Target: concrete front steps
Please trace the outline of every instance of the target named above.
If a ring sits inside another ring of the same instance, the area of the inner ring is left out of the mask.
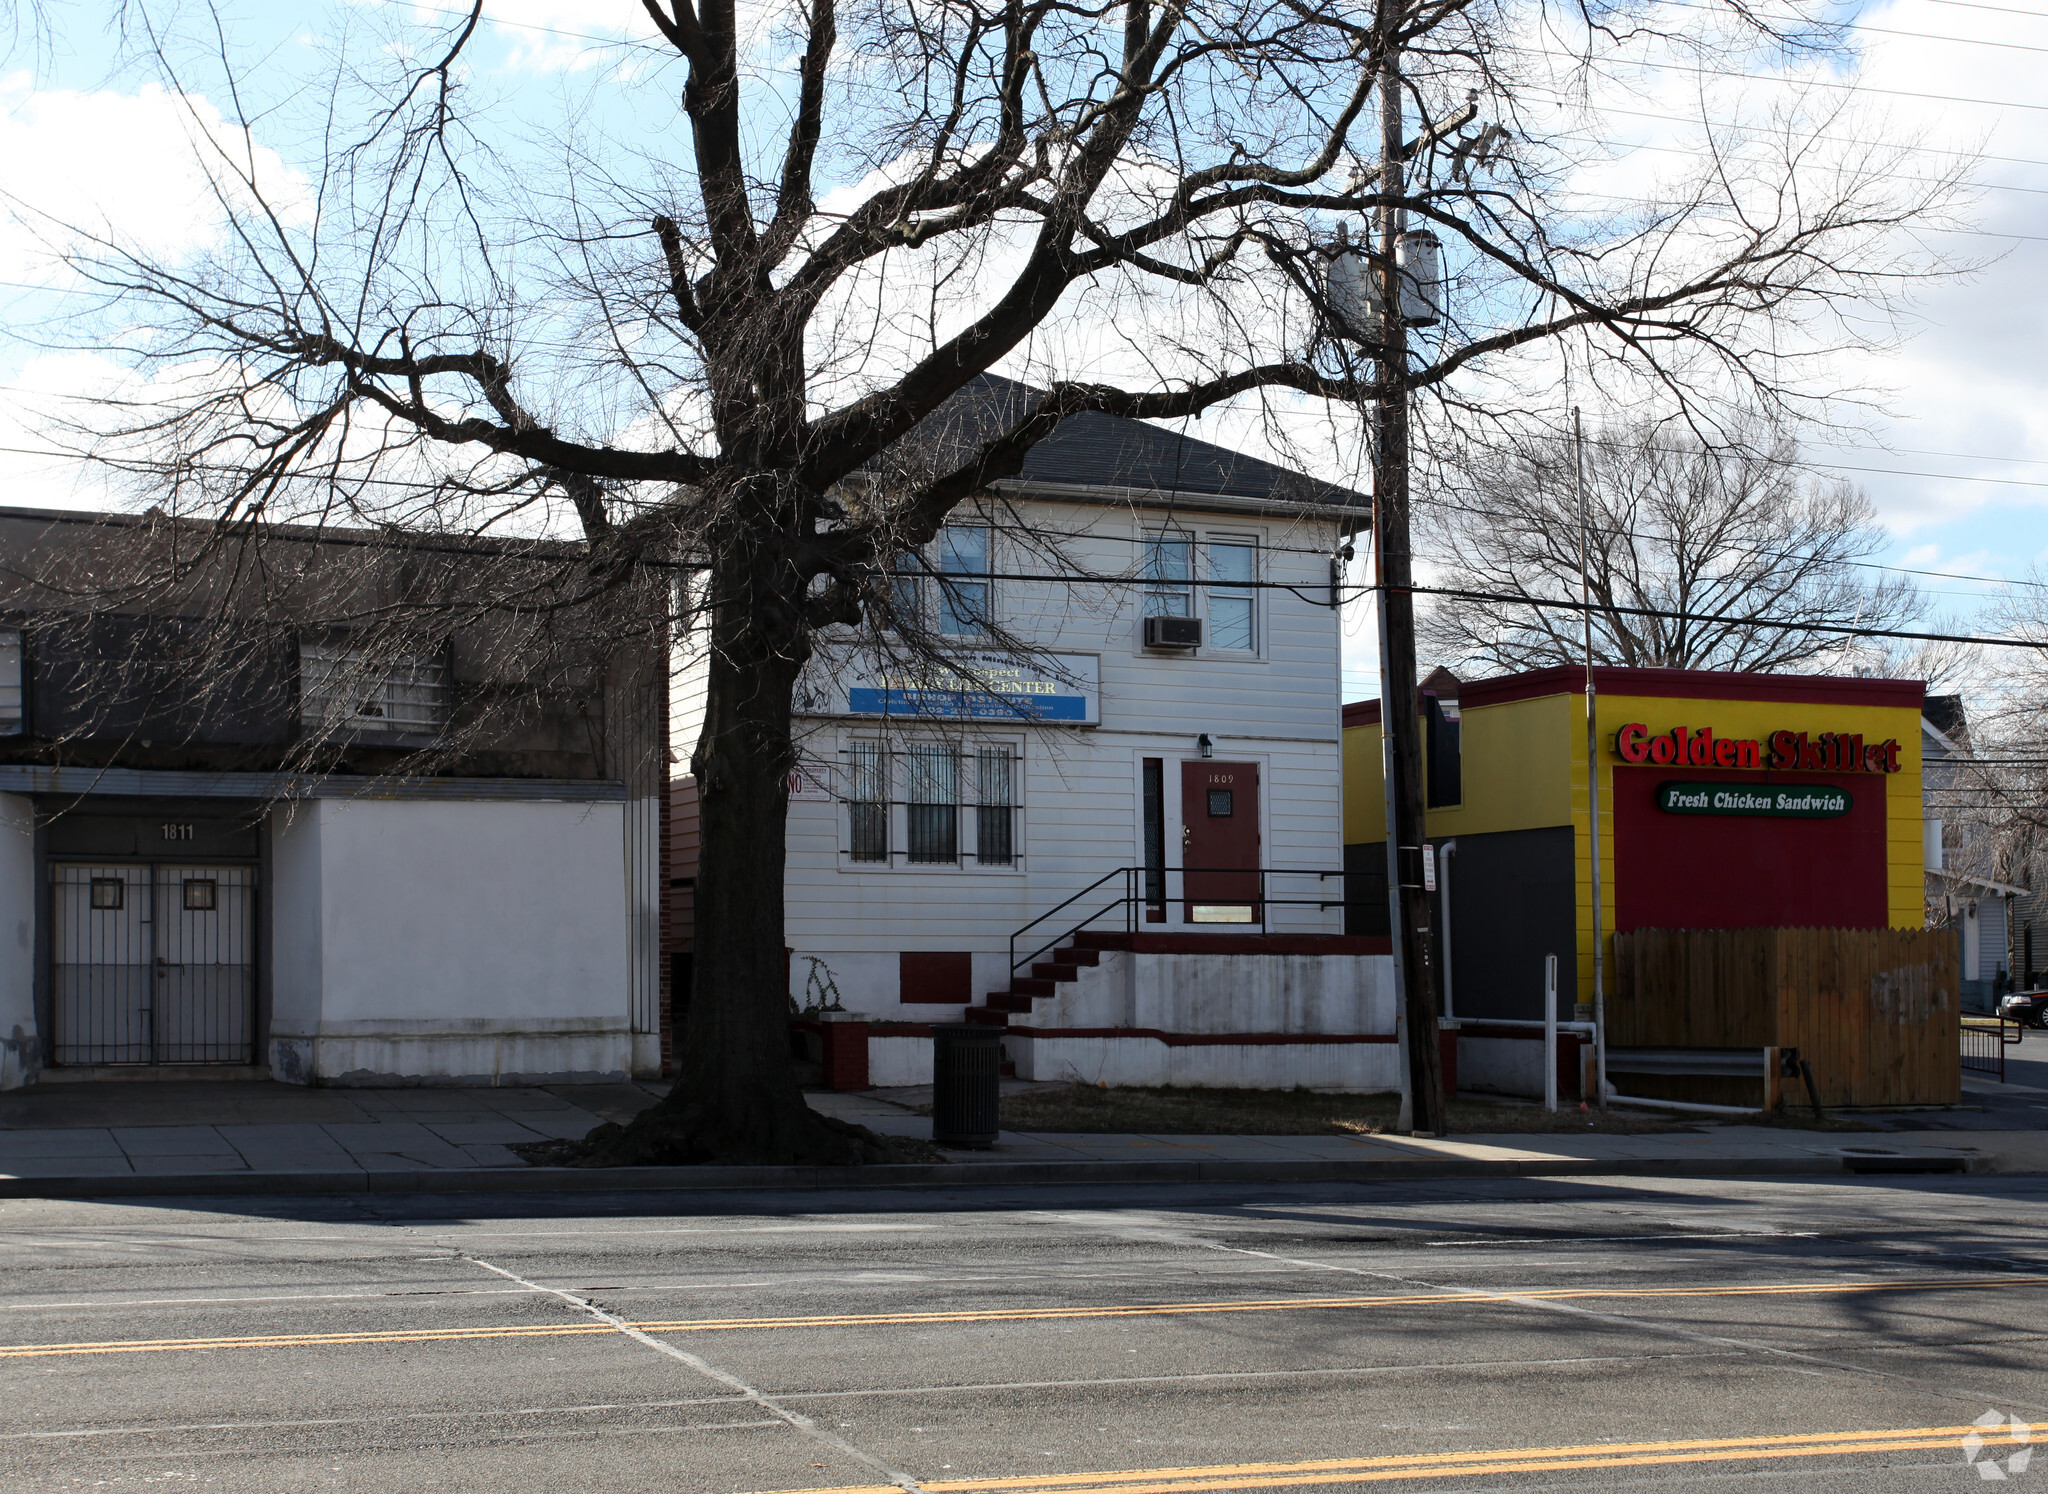
[[[1078,982],[1081,969],[1099,966],[1105,953],[1172,955],[1384,955],[1390,951],[1386,940],[1350,936],[1246,933],[1197,934],[1083,930],[1072,936],[1072,941],[1053,950],[1050,959],[1034,962],[1028,975],[1014,975],[1006,990],[989,993],[982,1003],[968,1008],[963,1015],[966,1022],[1008,1028],[1016,1017],[1029,1017],[1037,1002],[1058,996],[1061,986]]]

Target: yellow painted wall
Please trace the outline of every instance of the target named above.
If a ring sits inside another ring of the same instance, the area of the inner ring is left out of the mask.
[[[1438,837],[1560,826],[1570,821],[1573,800],[1569,785],[1573,768],[1572,723],[1583,723],[1583,710],[1576,697],[1556,695],[1465,710],[1461,735],[1463,804],[1426,811],[1427,836]],[[1343,733],[1345,843],[1352,844],[1384,841],[1383,746],[1379,724],[1346,728]]]
[[[1592,863],[1590,851],[1584,695],[1572,693],[1463,709],[1463,806],[1427,812],[1427,834],[1432,838],[1573,825],[1577,843],[1579,1000],[1592,1000]],[[1924,923],[1920,713],[1910,708],[1774,701],[1602,695],[1597,699],[1604,943],[1609,959],[1605,975],[1610,982],[1614,872],[1611,805],[1614,733],[1623,725],[1640,721],[1654,734],[1679,725],[1712,729],[1716,737],[1766,739],[1775,730],[1861,733],[1869,744],[1895,738],[1900,744],[1901,772],[1884,776],[1887,801],[1887,877],[1891,926],[1918,927]],[[1344,730],[1345,841],[1352,844],[1385,840],[1380,729],[1374,725]]]
[[[1345,845],[1384,841],[1384,787],[1381,726],[1376,723],[1342,729],[1343,817]]]

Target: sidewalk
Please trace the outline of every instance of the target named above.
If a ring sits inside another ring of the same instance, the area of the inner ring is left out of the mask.
[[[632,1084],[506,1088],[317,1089],[253,1082],[42,1084],[0,1095],[0,1197],[202,1194],[849,1187],[1114,1182],[1324,1181],[1620,1174],[1678,1176],[1960,1172],[2048,1174],[2048,1130],[1960,1129],[1929,1116],[1929,1128],[1862,1133],[1714,1124],[1695,1132],[1642,1135],[1502,1135],[1423,1139],[1377,1137],[1004,1134],[991,1150],[949,1152],[947,1163],[859,1168],[751,1167],[592,1169],[528,1167],[509,1147],[520,1142],[579,1137],[603,1120],[623,1120],[656,1101],[665,1086]],[[810,1095],[813,1107],[889,1134],[929,1138],[930,1121],[883,1093]]]

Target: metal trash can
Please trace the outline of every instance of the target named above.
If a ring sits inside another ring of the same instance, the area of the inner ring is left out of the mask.
[[[971,1024],[935,1024],[933,1028],[934,1051],[933,1142],[943,1146],[985,1148],[995,1145],[999,1131],[999,1091],[1002,1031],[1000,1027]]]

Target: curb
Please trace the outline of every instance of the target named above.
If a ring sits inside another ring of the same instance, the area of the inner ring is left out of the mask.
[[[396,1170],[319,1173],[185,1173],[0,1177],[0,1199],[350,1194],[561,1193],[640,1191],[804,1191],[862,1189],[1244,1182],[1377,1182],[1597,1176],[1717,1177],[1959,1174],[1971,1170],[1963,1157],[1813,1155],[1800,1157],[1501,1160],[1434,1158],[1405,1161],[1373,1159],[1312,1161],[1002,1162],[946,1164],[884,1164],[861,1167],[753,1166],[645,1167],[594,1169],[560,1167]]]

